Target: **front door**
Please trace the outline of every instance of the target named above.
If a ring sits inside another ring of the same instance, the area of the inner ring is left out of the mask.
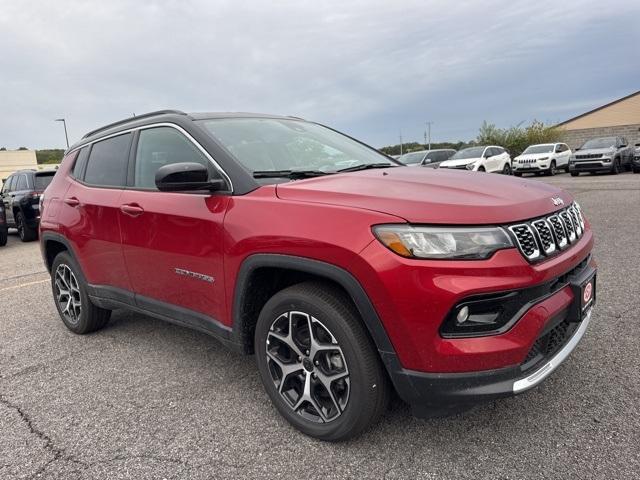
[[[125,261],[139,307],[169,316],[178,321],[206,329],[214,329],[225,316],[225,301],[223,275],[223,220],[231,196],[221,194],[159,192],[155,186],[155,173],[163,165],[182,162],[198,162],[208,167],[213,177],[216,171],[209,159],[194,142],[177,129],[167,126],[140,129],[136,150],[134,167],[129,172],[130,188],[124,191],[120,201],[120,220]]]

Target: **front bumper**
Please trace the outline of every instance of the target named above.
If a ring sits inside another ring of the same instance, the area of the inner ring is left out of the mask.
[[[392,379],[400,397],[411,405],[414,416],[423,418],[450,414],[465,410],[479,403],[507,397],[524,392],[538,385],[550,375],[565,361],[581,340],[589,325],[593,310],[592,303],[580,321],[578,313],[580,298],[576,293],[569,305],[549,319],[545,327],[533,343],[528,355],[520,364],[487,371],[452,373],[430,373],[414,371],[400,368],[391,374]],[[575,293],[577,287],[595,275],[596,268],[588,264],[569,278],[567,287]]]
[[[583,161],[578,161],[569,164],[569,172],[610,172],[613,168],[613,161],[605,162],[601,160],[587,160]]]

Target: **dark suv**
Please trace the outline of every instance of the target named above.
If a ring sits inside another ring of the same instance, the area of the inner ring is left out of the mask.
[[[324,126],[296,118],[248,114],[190,114],[167,110],[129,119],[92,132],[70,148],[43,199],[40,246],[51,280],[54,302],[66,327],[81,335],[105,326],[113,309],[126,308],[209,333],[240,353],[254,353],[261,380],[276,408],[292,425],[311,436],[334,441],[355,435],[376,420],[384,410],[393,387],[418,416],[440,415],[465,409],[478,402],[521,393],[539,384],[561,364],[578,344],[588,326],[595,297],[595,266],[591,256],[592,230],[571,195],[551,185],[503,176],[484,176],[465,170],[404,167],[372,148]]]
[[[629,144],[626,138],[622,137],[611,136],[605,137],[594,138],[587,141],[579,148],[575,150],[569,161],[569,171],[572,176],[577,176],[582,172],[587,172],[594,173],[601,172],[617,174],[623,170],[630,170],[632,166],[633,154],[634,150]]]
[[[40,210],[39,205],[40,197],[53,178],[55,171],[20,170],[9,176],[5,181],[0,194],[5,211],[7,227],[17,228],[21,240],[25,242],[35,240],[38,234],[38,226],[40,219]]]
[[[8,225],[7,227],[5,212],[3,203],[0,203],[0,246],[5,246],[7,242],[8,236]]]

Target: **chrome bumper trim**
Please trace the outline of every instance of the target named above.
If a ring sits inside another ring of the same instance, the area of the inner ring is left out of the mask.
[[[540,368],[530,375],[522,379],[515,381],[513,385],[513,393],[521,393],[537,385],[545,379],[561,364],[562,364],[579,343],[583,336],[590,322],[592,314],[592,308],[591,308],[572,337],[560,351]]]

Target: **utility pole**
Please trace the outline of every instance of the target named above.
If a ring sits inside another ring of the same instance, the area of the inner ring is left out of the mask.
[[[426,121],[428,122],[425,122],[426,126],[425,133],[425,143],[428,143],[428,150],[431,150],[431,125],[435,122],[430,121]]]
[[[58,118],[60,119],[55,119],[55,121],[60,122],[62,122],[64,127],[67,149],[69,148],[69,144],[67,131],[66,122],[64,118]]]
[[[399,136],[400,142],[400,155],[404,154],[403,153],[403,144],[402,135],[401,131]]]

